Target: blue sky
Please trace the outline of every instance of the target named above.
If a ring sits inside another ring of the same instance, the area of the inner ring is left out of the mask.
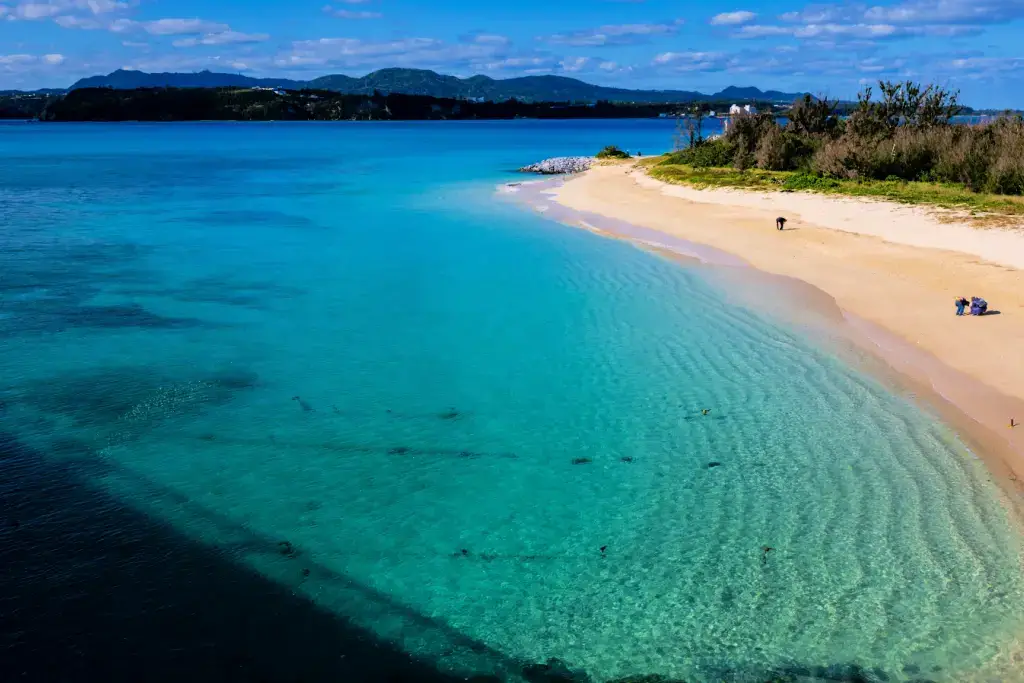
[[[158,71],[212,70],[305,78],[331,73],[359,75],[388,66],[427,68],[462,76],[479,73],[499,78],[533,74],[560,74],[606,85],[715,91],[730,84],[852,97],[863,84],[882,78],[922,80],[960,89],[965,103],[982,107],[1024,106],[1024,0],[886,0],[806,4],[758,0],[700,4],[666,0],[515,0],[511,2],[450,0],[290,0],[0,0],[0,88],[65,87],[80,77],[125,68]]]

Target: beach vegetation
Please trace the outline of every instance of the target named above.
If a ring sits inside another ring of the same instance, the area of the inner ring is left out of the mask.
[[[631,158],[629,153],[614,145],[610,145],[605,147],[597,153],[596,158],[599,159],[627,159]]]
[[[841,179],[824,176],[812,172],[751,170],[741,171],[731,168],[701,168],[678,164],[665,164],[663,158],[647,167],[651,176],[669,183],[682,184],[700,188],[732,188],[765,191],[804,191],[879,199],[917,205],[925,205],[968,212],[982,223],[999,224],[998,216],[1024,217],[1024,197],[974,192],[962,184],[927,181]]]
[[[838,192],[952,206],[993,208],[999,206],[1019,214],[1020,202],[985,199],[971,195],[1024,196],[1024,120],[1019,116],[1007,116],[973,126],[954,124],[954,118],[962,109],[956,93],[937,86],[881,81],[877,97],[869,86],[859,96],[856,108],[845,120],[839,116],[835,101],[805,96],[793,104],[784,123],[768,112],[733,116],[725,133],[717,139],[705,140],[665,156],[651,172],[656,176],[708,185],[723,185]]]

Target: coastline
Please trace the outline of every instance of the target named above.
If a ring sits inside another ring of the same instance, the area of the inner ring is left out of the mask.
[[[626,164],[606,164],[563,180],[521,185],[518,198],[556,221],[632,242],[674,258],[694,259],[709,266],[709,275],[728,279],[754,309],[770,311],[853,352],[849,359],[869,365],[867,369],[928,408],[957,433],[972,452],[982,459],[1018,511],[1024,503],[1024,426],[1009,429],[1009,418],[1024,422],[1024,317],[1017,314],[1024,309],[1024,232],[978,229],[942,220],[921,209],[886,202],[815,195],[724,190],[702,190],[663,183]],[[958,318],[953,315],[953,297],[982,295],[1000,315]],[[773,228],[778,214],[790,219],[783,234]]]

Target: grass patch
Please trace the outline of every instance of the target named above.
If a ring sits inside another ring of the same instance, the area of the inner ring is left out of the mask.
[[[699,188],[730,188],[775,191],[803,191],[857,197],[870,197],[914,205],[920,205],[968,212],[985,222],[987,217],[1024,217],[1024,197],[976,193],[961,185],[930,182],[911,182],[896,180],[840,180],[794,171],[737,170],[730,168],[698,168],[680,164],[664,163],[671,160],[663,156],[659,162],[647,166],[647,172],[654,178],[671,183],[688,185]]]

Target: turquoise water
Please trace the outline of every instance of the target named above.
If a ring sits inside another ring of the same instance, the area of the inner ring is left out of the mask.
[[[0,467],[12,496],[20,478],[74,475],[83,519],[102,506],[123,507],[159,523],[224,563],[249,571],[443,674],[491,673],[516,681],[526,664],[555,658],[596,682],[645,673],[692,681],[759,681],[778,674],[825,680],[957,680],[1004,654],[1022,628],[1020,540],[986,470],[942,424],[785,326],[740,306],[699,268],[672,263],[623,243],[563,227],[493,196],[495,184],[514,178],[509,169],[548,156],[591,152],[608,143],[652,153],[670,147],[674,125],[665,121],[519,122],[436,124],[0,125],[1,286],[0,424],[6,445]],[[132,582],[153,584],[145,612],[176,615],[180,599],[143,569],[177,558],[149,536],[105,528],[61,553],[61,571],[8,578],[1,592],[24,593],[43,580],[55,610],[70,592],[118,592],[104,576],[130,565]],[[9,549],[55,511],[24,508],[0,535]],[[122,601],[99,611],[146,621]],[[36,639],[55,639],[24,614]],[[207,609],[229,611],[212,593]]]

